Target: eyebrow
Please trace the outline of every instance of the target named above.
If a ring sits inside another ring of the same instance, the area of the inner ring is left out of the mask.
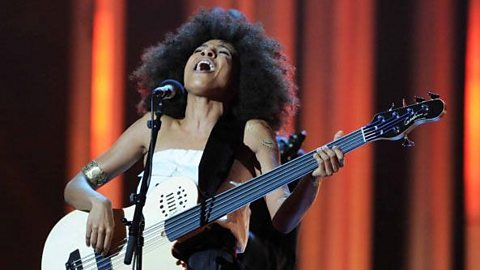
[[[234,50],[230,48],[223,44],[219,44],[218,46],[226,49],[227,49],[231,54]],[[209,46],[205,43],[203,44],[196,48],[206,47]]]

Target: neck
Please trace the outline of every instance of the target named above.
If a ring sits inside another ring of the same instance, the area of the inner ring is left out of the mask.
[[[183,126],[190,131],[199,134],[204,134],[208,135],[215,124],[224,112],[225,106],[222,102],[211,100],[207,98],[192,95],[188,95],[187,100],[187,104],[185,113],[185,117],[182,121]]]

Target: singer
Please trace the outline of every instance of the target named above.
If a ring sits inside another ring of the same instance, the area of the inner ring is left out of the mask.
[[[110,149],[85,166],[66,186],[64,195],[67,202],[77,209],[89,211],[85,243],[105,256],[110,250],[114,228],[123,224],[115,224],[110,200],[95,190],[126,170],[147,152],[151,133],[147,125],[150,115],[149,98],[155,88],[166,79],[176,80],[184,84],[187,95],[176,94],[173,98],[164,101],[164,108],[153,161],[153,177],[148,190],[181,176],[188,178],[197,185],[200,202],[215,194],[231,188],[273,169],[280,164],[275,131],[281,127],[288,113],[293,112],[296,105],[296,86],[293,80],[293,67],[288,63],[279,43],[266,35],[260,24],[251,24],[239,11],[216,8],[211,10],[202,10],[156,46],[147,49],[142,58],[142,65],[131,75],[137,84],[141,98],[137,108],[144,115],[128,128]],[[197,270],[222,269],[246,269],[238,260],[237,254],[243,252],[248,243],[248,234],[250,211],[246,205],[187,237],[183,238],[174,245],[173,252],[186,268]],[[289,232],[297,226],[317,195],[322,179],[336,173],[343,165],[343,154],[340,148],[319,148],[314,155],[319,167],[302,179],[292,193],[286,185],[264,196],[274,227],[281,232]],[[164,267],[160,257],[156,269]]]

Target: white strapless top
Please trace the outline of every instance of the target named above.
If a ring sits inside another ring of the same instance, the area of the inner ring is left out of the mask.
[[[203,152],[202,150],[182,149],[167,149],[154,152],[152,164],[152,176],[149,187],[149,190],[162,182],[167,180],[171,177],[180,176],[190,178],[198,186],[198,168]],[[143,178],[143,172],[138,176]],[[139,188],[141,183],[140,181],[138,188]]]

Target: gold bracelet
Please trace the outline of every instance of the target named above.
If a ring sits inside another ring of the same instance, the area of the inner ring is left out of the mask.
[[[106,173],[102,170],[96,161],[92,160],[92,161],[82,168],[82,172],[86,177],[88,181],[92,187],[97,188],[103,185],[107,182],[107,177]]]

